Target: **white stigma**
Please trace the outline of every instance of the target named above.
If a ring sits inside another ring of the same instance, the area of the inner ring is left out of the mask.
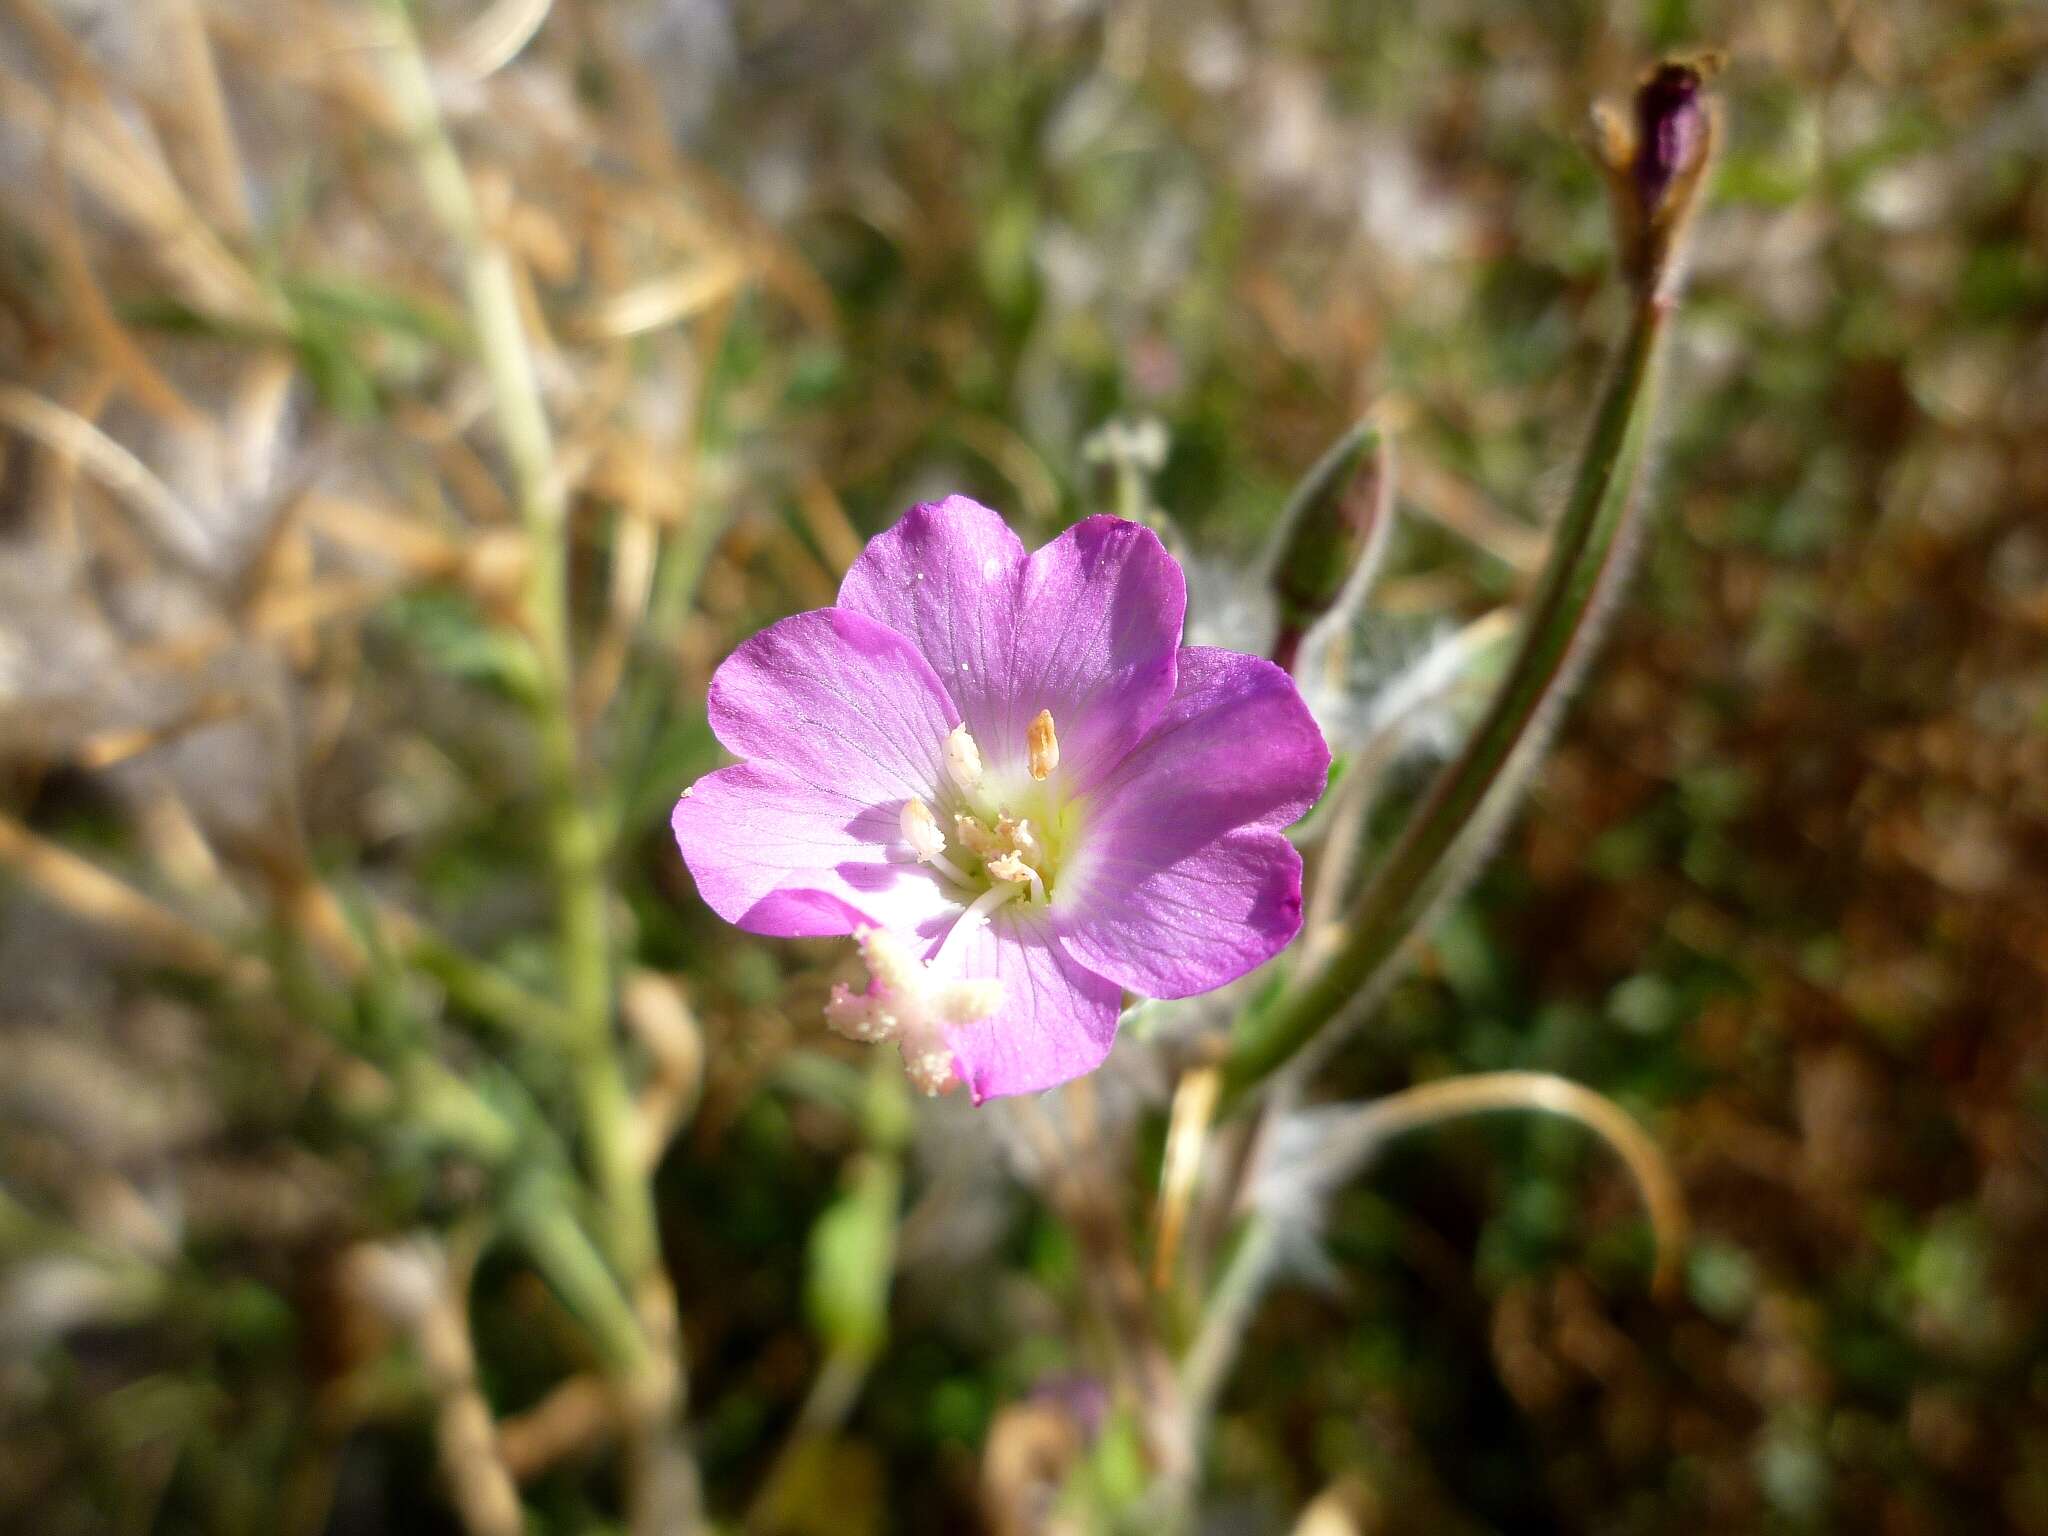
[[[992,979],[955,980],[934,976],[929,963],[919,959],[910,941],[890,930],[860,929],[855,936],[872,979],[865,990],[857,993],[843,983],[835,985],[824,1011],[829,1024],[840,1033],[863,1044],[897,1040],[911,1081],[928,1095],[945,1091],[956,1079],[945,1030],[990,1017],[1002,1004],[1001,984]]]
[[[966,726],[962,724],[953,728],[947,737],[944,746],[945,763],[948,775],[961,791],[971,794],[979,785],[983,772],[982,758],[977,745]]]
[[[1057,767],[1060,759],[1059,746],[1053,719],[1048,709],[1041,709],[1029,724],[1027,731],[1028,765],[1031,778],[1043,782]]]

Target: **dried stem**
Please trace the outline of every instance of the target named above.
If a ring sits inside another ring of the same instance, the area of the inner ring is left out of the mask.
[[[452,1261],[445,1251],[422,1240],[411,1244],[363,1247],[354,1254],[358,1285],[411,1332],[436,1403],[436,1431],[443,1474],[462,1522],[470,1536],[519,1536],[524,1524],[515,1483],[501,1455],[490,1409],[479,1387],[465,1299],[468,1265]]]
[[[238,986],[260,986],[268,979],[268,968],[252,957],[240,955],[191,922],[69,850],[38,835],[13,818],[0,813],[0,867],[11,871],[50,903],[92,923],[128,937],[169,964],[196,974],[223,978]]]
[[[212,538],[204,523],[137,457],[85,418],[29,390],[11,384],[0,386],[0,420],[90,472],[128,508],[152,542],[182,567],[203,575],[208,571]]]
[[[1653,1287],[1667,1295],[1676,1283],[1687,1223],[1681,1187],[1667,1159],[1640,1124],[1611,1099],[1559,1075],[1529,1071],[1505,1071],[1455,1077],[1414,1086],[1359,1107],[1328,1138],[1302,1176],[1310,1182],[1351,1172],[1388,1139],[1412,1130],[1476,1114],[1512,1111],[1550,1114],[1574,1120],[1604,1140],[1620,1158],[1636,1182],[1657,1239]]]

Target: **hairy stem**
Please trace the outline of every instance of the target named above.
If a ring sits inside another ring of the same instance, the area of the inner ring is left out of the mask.
[[[1355,998],[1373,996],[1421,926],[1472,867],[1540,752],[1575,671],[1594,645],[1600,615],[1624,574],[1655,409],[1657,375],[1670,313],[1669,302],[1646,296],[1637,301],[1620,355],[1600,402],[1575,481],[1522,629],[1521,641],[1491,704],[1459,754],[1446,765],[1361,896],[1350,918],[1348,937],[1327,962],[1265,1012],[1245,1022],[1225,1064],[1225,1103],[1237,1103],[1316,1038]]]

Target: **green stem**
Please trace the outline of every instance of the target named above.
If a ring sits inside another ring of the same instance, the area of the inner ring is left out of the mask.
[[[605,1341],[628,1395],[628,1523],[635,1532],[695,1530],[701,1515],[697,1470],[677,1427],[687,1387],[670,1286],[662,1265],[650,1179],[638,1153],[635,1110],[616,1041],[603,827],[583,791],[570,654],[567,499],[519,308],[513,268],[504,250],[488,237],[467,176],[443,125],[428,69],[402,0],[386,0],[393,20],[388,66],[391,89],[413,139],[425,196],[462,254],[468,309],[491,392],[494,416],[529,545],[521,618],[537,664],[531,702],[557,904],[563,1014],[560,1028],[610,1267],[569,1245],[582,1228],[549,1218],[527,1234],[530,1242],[551,1247],[550,1272],[593,1282],[601,1275],[621,1306],[612,1307],[589,1285],[585,1317]]]
[[[1534,760],[1577,665],[1591,649],[1603,600],[1618,586],[1624,565],[1655,411],[1657,374],[1671,306],[1663,300],[1639,297],[1614,371],[1599,404],[1577,475],[1524,624],[1518,649],[1487,712],[1457,757],[1447,764],[1365,890],[1349,922],[1350,936],[1325,965],[1266,1011],[1243,1022],[1225,1066],[1225,1106],[1239,1101],[1310,1043],[1354,998],[1371,993],[1438,905],[1466,873]]]
[[[523,1191],[509,1203],[508,1226],[532,1256],[538,1269],[596,1344],[606,1373],[619,1381],[637,1382],[660,1373],[660,1367],[634,1308],[602,1254],[570,1210],[564,1189]]]
[[[567,591],[566,498],[519,308],[513,270],[505,251],[489,238],[465,171],[442,123],[433,83],[402,0],[388,0],[394,34],[387,55],[388,80],[411,134],[426,200],[461,252],[470,319],[490,388],[494,416],[529,543],[522,616],[539,674],[532,703],[557,905],[563,996],[562,1042],[573,1077],[594,1181],[602,1199],[612,1260],[636,1285],[659,1261],[650,1191],[633,1143],[633,1107],[613,1039],[611,961],[600,836],[582,794],[572,694]]]

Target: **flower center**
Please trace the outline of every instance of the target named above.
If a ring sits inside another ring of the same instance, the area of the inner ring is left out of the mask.
[[[945,877],[969,903],[969,914],[980,918],[1014,898],[1042,907],[1051,902],[1060,849],[1067,842],[1073,810],[1049,782],[1059,763],[1059,744],[1051,712],[1041,709],[1027,732],[1027,777],[1005,787],[986,769],[977,743],[964,725],[955,727],[946,740],[943,754],[948,781],[938,810],[919,798],[905,802],[899,826],[915,857]]]
[[[955,1080],[946,1031],[990,1016],[1001,1006],[1002,989],[995,979],[942,979],[938,963],[950,947],[1012,901],[1045,908],[1052,901],[1061,850],[1071,843],[1078,811],[1055,781],[1060,748],[1051,712],[1041,710],[1027,729],[1025,777],[991,774],[965,725],[954,728],[943,745],[946,784],[939,786],[937,808],[918,797],[905,801],[899,815],[899,832],[915,858],[949,881],[964,908],[929,959],[919,959],[911,940],[892,932],[862,929],[855,933],[872,979],[863,992],[836,985],[824,1012],[832,1026],[847,1037],[866,1042],[898,1041],[912,1082],[928,1093],[944,1092]]]

